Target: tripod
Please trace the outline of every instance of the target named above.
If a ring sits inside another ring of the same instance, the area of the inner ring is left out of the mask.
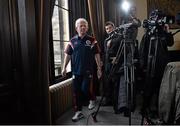
[[[126,28],[125,28],[122,35],[123,39],[121,41],[118,51],[116,55],[116,57],[115,61],[112,66],[107,80],[109,82],[112,77],[113,76],[115,72],[118,68],[117,68],[120,63],[120,58],[123,59],[124,59],[124,78],[125,84],[127,87],[127,97],[129,112],[129,126],[131,123],[131,106],[133,102],[133,93],[134,75],[134,46],[135,42],[129,37],[128,33],[129,27],[128,27]],[[105,96],[106,90],[105,92],[104,90],[103,95],[100,100],[100,102],[96,111],[91,114],[94,121],[94,122],[98,122],[97,121],[96,117],[98,113],[102,103],[103,99]]]
[[[154,82],[153,81],[153,80],[155,76],[155,71],[157,63],[157,55],[158,47],[159,47],[161,42],[161,38],[160,34],[159,29],[153,29],[153,32],[151,29],[151,31],[146,33],[149,38],[150,36],[149,48],[148,52],[147,67],[145,82],[146,86],[145,84],[145,89],[144,94],[143,101],[142,116],[141,125],[143,125],[144,119],[145,117],[147,121],[147,122],[151,124],[154,124],[150,119],[148,116],[149,113],[148,106],[150,102],[149,102],[151,99],[151,97],[153,90],[152,86]]]
[[[159,58],[157,54],[157,51],[159,51],[159,48],[162,48],[162,43],[166,43],[164,42],[162,42],[161,36],[160,34],[162,33],[159,33],[159,29],[155,29],[150,35],[149,33],[150,39],[148,54],[147,64],[146,81],[146,86],[148,90],[145,91],[150,91],[145,95],[144,100],[144,102],[142,110],[142,118],[141,123],[143,126],[144,118],[146,118],[149,123],[154,124],[149,117],[148,112],[147,105],[148,107],[148,101],[147,103],[146,99],[150,100],[149,97],[150,99],[150,94],[152,94],[151,90],[152,91],[153,90],[151,86],[149,86],[153,84],[153,82],[152,81],[155,76],[156,72],[155,73],[157,66],[157,58]],[[173,36],[179,32],[180,32],[180,30],[175,31],[177,32],[172,33],[172,37]],[[160,31],[162,31],[161,28]],[[164,62],[166,62],[165,60]],[[162,63],[161,65],[163,65]]]

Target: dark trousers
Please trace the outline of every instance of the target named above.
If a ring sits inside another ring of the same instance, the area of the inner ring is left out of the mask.
[[[73,81],[73,101],[75,113],[76,111],[80,111],[82,110],[82,106],[84,101],[84,97],[85,98],[89,100],[90,99],[94,99],[95,96],[94,96],[90,90],[90,87],[94,84],[92,83],[93,81],[93,76],[91,74],[88,74],[84,75],[75,75]]]
[[[105,93],[105,99],[106,103],[113,103],[114,97],[114,81],[113,83],[112,79],[109,79],[108,81],[108,75],[107,74],[103,75],[105,76],[104,81],[104,89],[103,89]]]
[[[114,99],[114,82],[112,78],[114,77],[109,77],[109,75],[111,71],[112,64],[111,63],[107,63],[105,66],[104,79],[103,78],[104,83],[103,81],[104,87],[103,85],[103,90],[105,94],[105,102],[108,103],[113,103]]]
[[[144,112],[147,112],[144,114],[148,114],[149,110],[150,112],[152,107],[156,110],[154,111],[158,111],[158,100],[159,90],[161,82],[161,79],[163,78],[159,77],[154,77],[150,83],[146,83],[144,89],[143,104],[143,108]],[[152,106],[153,101],[154,103]]]

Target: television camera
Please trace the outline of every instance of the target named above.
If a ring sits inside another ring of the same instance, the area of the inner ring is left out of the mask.
[[[109,32],[109,36],[110,37],[106,38],[106,42],[107,41],[113,38],[115,34],[121,35],[119,36],[125,35],[125,34],[130,27],[132,27],[133,24],[132,23],[128,23],[126,24],[120,25],[120,26],[116,28],[110,33]]]
[[[121,25],[120,26],[116,28],[110,33],[109,32],[109,37],[105,40],[108,41],[112,39],[117,35],[120,35],[122,39],[120,42],[120,44],[118,50],[116,54],[115,62],[112,65],[111,69],[107,78],[107,81],[111,80],[116,70],[119,69],[120,61],[121,60],[123,59],[124,78],[124,81],[127,86],[127,96],[128,100],[129,116],[129,124],[131,124],[131,108],[133,101],[133,93],[134,75],[134,41],[128,37],[130,30],[132,33],[131,28],[133,27],[133,23],[129,23]],[[105,92],[104,90],[103,95],[100,100],[100,102],[96,111],[92,113],[91,114],[94,121],[95,122],[97,122],[96,116],[97,116],[99,110],[102,103],[103,99],[105,96],[106,91]],[[108,89],[104,89],[106,90]]]
[[[154,31],[158,31],[159,32],[164,31],[164,25],[167,24],[174,24],[175,20],[175,17],[173,16],[164,14],[162,11],[158,10],[155,10],[151,12],[149,19],[145,19],[143,22],[143,27],[147,29],[150,33],[154,33]]]

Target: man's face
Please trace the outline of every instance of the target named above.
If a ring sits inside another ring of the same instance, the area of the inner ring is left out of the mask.
[[[130,14],[133,16],[137,15],[136,14],[136,9],[137,8],[134,7],[130,8]]]
[[[111,33],[114,29],[115,28],[111,25],[107,25],[106,27],[105,25],[105,29],[107,34]]]
[[[79,36],[85,35],[88,30],[88,25],[86,24],[87,23],[82,21],[78,23],[76,29],[77,32]]]

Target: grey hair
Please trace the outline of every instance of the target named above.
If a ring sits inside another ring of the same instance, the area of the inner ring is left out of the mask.
[[[77,27],[80,22],[85,22],[87,27],[88,27],[88,23],[86,19],[82,18],[78,18],[75,23],[75,27]]]

